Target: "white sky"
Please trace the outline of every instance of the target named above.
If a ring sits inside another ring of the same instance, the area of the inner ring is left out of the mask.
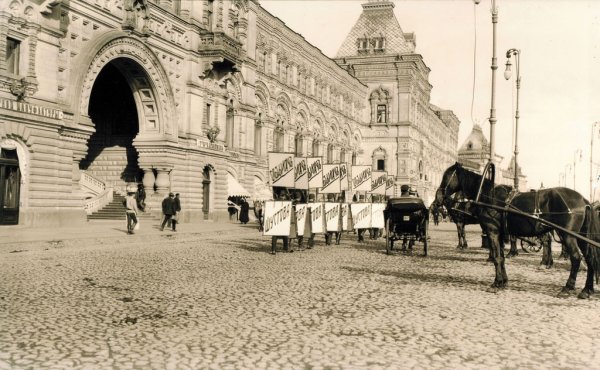
[[[519,136],[519,162],[528,178],[529,186],[537,189],[542,181],[545,187],[558,186],[559,173],[567,171],[567,186],[573,187],[573,173],[566,168],[569,163],[573,165],[575,150],[582,149],[582,157],[577,156],[576,171],[577,190],[587,198],[589,194],[590,143],[592,123],[600,120],[600,0],[496,0],[500,17],[497,27],[497,54],[499,67],[496,74],[496,153],[505,157],[504,168],[514,151],[512,136],[514,123],[515,69],[513,57],[513,77],[509,82],[503,78],[508,48],[521,48],[521,74]],[[433,88],[430,102],[445,109],[453,110],[460,120],[459,147],[472,130],[471,108],[474,70],[476,78],[473,118],[482,125],[485,134],[489,139],[489,121],[491,94],[491,69],[492,45],[491,0],[482,0],[476,8],[472,0],[397,0],[395,4],[395,14],[404,32],[414,32],[416,36],[416,52],[422,55],[426,64],[431,70],[429,80]],[[329,57],[333,57],[362,12],[362,0],[260,0],[261,5]],[[596,132],[594,144],[594,162],[600,162],[600,137]],[[474,45],[476,45],[476,63],[474,68]]]

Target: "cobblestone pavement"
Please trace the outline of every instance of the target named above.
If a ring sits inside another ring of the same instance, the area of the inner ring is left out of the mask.
[[[478,247],[480,238],[475,228],[469,229],[470,250],[456,251],[456,234],[449,223],[436,227],[431,225],[430,257],[386,255],[383,239],[358,244],[355,235],[345,233],[340,246],[325,246],[321,236],[315,249],[269,255],[270,239],[263,237],[253,227],[236,225],[217,232],[142,233],[131,236],[104,236],[0,244],[0,369],[84,368],[89,369],[252,369],[425,368],[429,369],[548,368],[580,369],[600,368],[600,299],[579,300],[574,296],[563,300],[555,297],[567,278],[569,264],[555,253],[555,267],[549,270],[538,268],[542,254],[522,254],[508,261],[509,288],[497,294],[485,292],[493,279],[493,267],[485,261],[488,254]],[[580,273],[579,290],[586,274]]]

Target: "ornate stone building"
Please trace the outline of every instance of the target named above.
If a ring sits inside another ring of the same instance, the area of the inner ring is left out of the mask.
[[[149,208],[160,214],[160,200],[170,191],[182,193],[183,221],[193,222],[224,217],[227,197],[237,190],[255,195],[267,186],[267,152],[286,151],[305,156],[323,156],[327,162],[369,163],[395,177],[397,186],[406,183],[416,186],[424,198],[431,200],[443,170],[456,159],[458,121],[452,112],[430,104],[429,70],[415,50],[415,36],[401,31],[390,1],[371,1],[363,5],[363,12],[333,61],[253,0],[6,0],[0,6],[0,75],[0,224],[45,225],[72,225],[86,220],[86,215],[108,204],[130,184],[144,183]]]
[[[416,38],[413,33],[404,33],[393,11],[395,3],[385,0],[369,0],[363,7],[362,13],[340,48],[335,58],[336,62],[368,87],[365,98],[366,108],[363,113],[360,130],[363,140],[360,159],[363,163],[371,163],[375,170],[384,170],[395,177],[397,194],[402,183],[415,186],[427,204],[432,201],[443,172],[450,165],[456,161],[459,121],[452,111],[439,108],[430,102],[431,85],[428,80],[429,70],[422,57],[415,52]]]
[[[266,184],[266,152],[273,150],[293,151],[305,155],[322,155],[331,161],[356,158],[365,128],[358,129],[365,116],[367,87],[252,0],[7,0],[0,2],[0,88],[0,224],[45,225],[71,225],[84,222],[87,214],[109,203],[115,194],[124,191],[128,183],[144,183],[149,207],[158,212],[161,199],[170,191],[182,193],[183,221],[195,222],[224,216],[229,189],[245,189],[252,194]]]

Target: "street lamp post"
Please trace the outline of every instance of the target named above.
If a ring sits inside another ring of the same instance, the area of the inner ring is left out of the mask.
[[[599,132],[600,134],[600,121],[597,121],[592,124],[591,140],[590,147],[590,166],[589,183],[590,197],[590,201],[592,201],[594,197],[593,190],[593,164],[594,166],[593,157],[593,151],[594,135],[596,131],[596,127],[598,127],[599,129],[598,133]]]
[[[567,177],[568,173],[571,169],[572,168],[571,164],[567,164],[566,166],[565,164],[564,179],[564,186],[567,187]]]
[[[490,123],[490,156],[489,161],[493,163],[495,154],[495,125],[497,120],[496,117],[495,96],[496,84],[496,70],[498,69],[496,53],[496,38],[497,32],[496,32],[498,20],[498,10],[495,0],[491,0],[492,28],[493,34],[492,53],[492,60],[491,67],[492,71],[491,92],[491,104],[489,121]],[[475,5],[479,4],[482,0],[474,0]]]
[[[579,159],[581,162],[582,155],[582,151],[581,149],[577,149],[574,153],[573,170],[573,177],[574,185],[573,190],[576,190],[576,169],[577,155],[579,155]]]
[[[515,135],[514,158],[514,187],[517,192],[519,187],[518,168],[518,163],[517,159],[518,155],[518,150],[519,106],[519,95],[521,79],[520,72],[520,59],[521,51],[517,49],[513,48],[507,51],[506,54],[507,60],[506,65],[506,69],[504,73],[505,80],[509,80],[511,76],[511,65],[510,60],[511,56],[515,55],[516,83],[516,101],[515,124]]]

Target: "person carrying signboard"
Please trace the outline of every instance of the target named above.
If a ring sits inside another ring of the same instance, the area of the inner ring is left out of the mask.
[[[293,252],[293,250],[290,246],[290,236],[272,236],[272,243],[271,241],[272,249],[272,253],[274,254],[276,249],[277,241],[281,238],[283,245],[283,250],[286,252]],[[284,191],[274,191],[274,201],[285,201],[290,200],[289,192],[285,188]],[[296,233],[295,228],[295,224],[293,214],[294,216],[294,211],[292,211],[292,224],[290,229],[290,235],[294,235]]]

